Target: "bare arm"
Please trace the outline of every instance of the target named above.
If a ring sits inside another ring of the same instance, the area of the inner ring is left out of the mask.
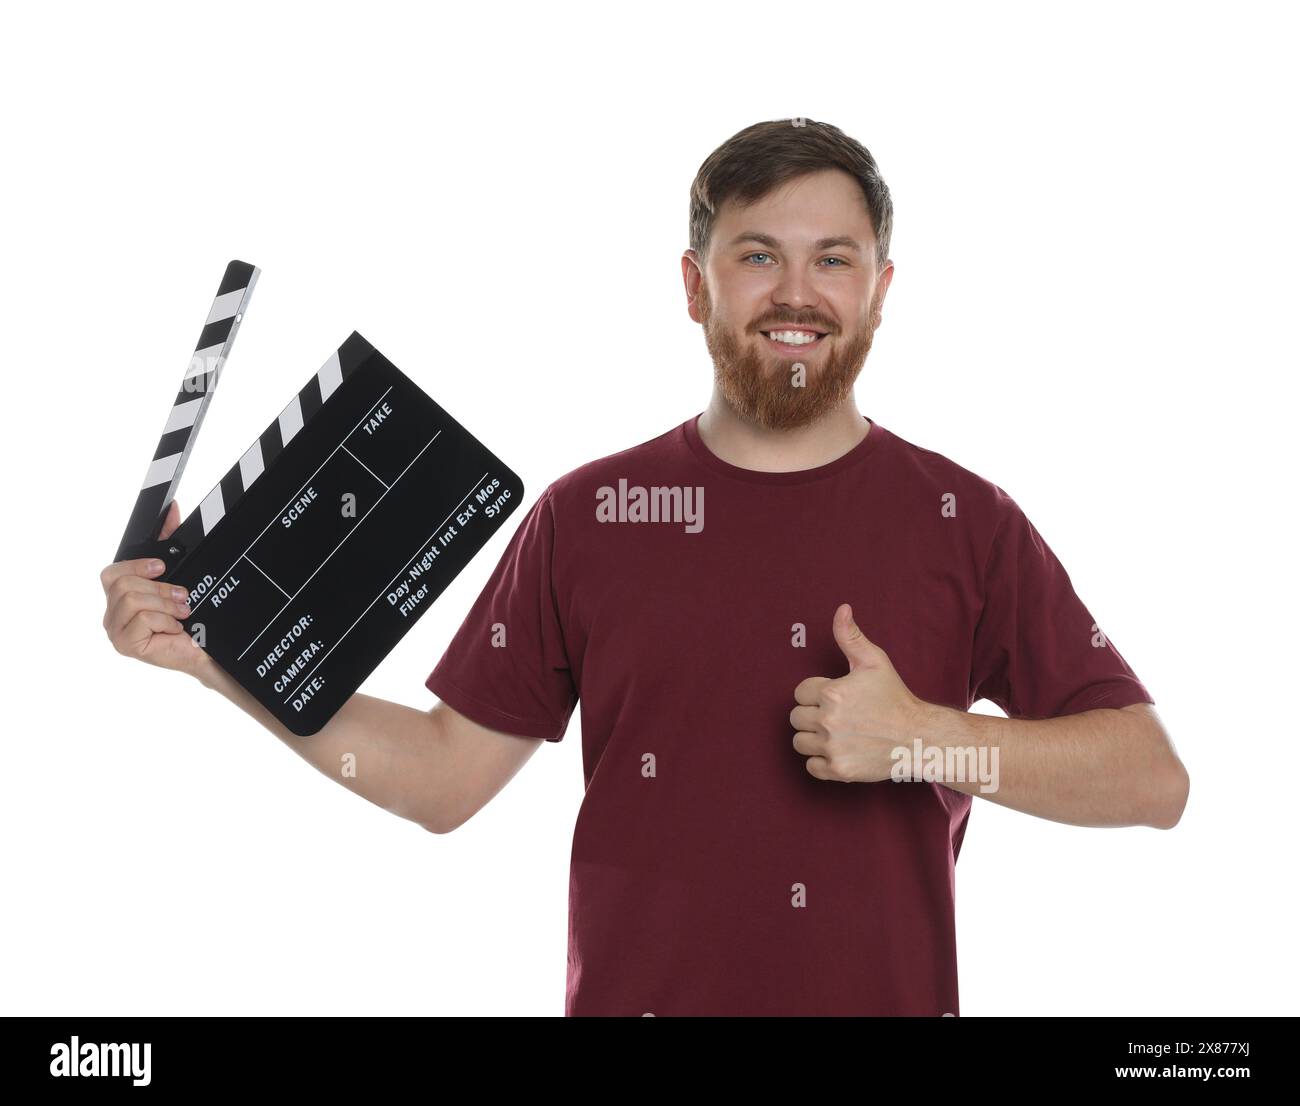
[[[535,738],[511,735],[483,727],[440,701],[428,712],[362,694],[354,694],[320,731],[305,738],[292,733],[259,702],[214,662],[204,667],[201,682],[236,705],[322,773],[371,802],[434,833],[446,833],[464,823],[499,792],[543,742]]]
[[[1189,793],[1189,776],[1153,706],[1143,703],[1117,709],[1097,709],[1066,716],[1039,720],[1010,719],[969,713],[927,704],[919,731],[924,748],[985,751],[986,764],[993,749],[998,750],[998,785],[995,791],[982,792],[979,779],[941,778],[946,786],[1024,812],[1068,824],[1099,827],[1143,825],[1168,829],[1179,822]]]
[[[140,559],[112,563],[100,573],[107,604],[102,624],[116,650],[126,656],[190,675],[228,699],[324,774],[378,806],[440,834],[455,829],[495,796],[542,743],[542,739],[511,735],[483,727],[441,702],[428,712],[356,693],[318,733],[303,738],[294,734],[212,660],[187,634],[180,619],[189,613],[184,603],[185,591],[155,579],[163,565]],[[179,507],[173,502],[159,537],[166,538],[179,522]]]

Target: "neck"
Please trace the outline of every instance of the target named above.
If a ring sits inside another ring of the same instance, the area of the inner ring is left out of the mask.
[[[849,452],[867,436],[870,426],[857,409],[852,392],[842,403],[814,422],[792,429],[772,430],[755,423],[735,411],[715,388],[709,404],[699,418],[698,427],[700,438],[715,456],[735,466],[756,471],[773,472],[797,471],[826,465]]]

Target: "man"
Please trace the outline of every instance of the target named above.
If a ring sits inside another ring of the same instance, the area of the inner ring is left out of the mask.
[[[1077,825],[1173,827],[1185,804],[1189,779],[1134,672],[1096,625],[1042,537],[1002,489],[860,415],[852,397],[891,283],[892,201],[870,152],[831,125],[799,120],[758,124],[737,134],[704,161],[691,192],[690,247],[681,260],[690,317],[701,324],[716,373],[708,409],[656,438],[574,470],[549,485],[519,524],[484,590],[426,683],[441,701],[427,713],[358,694],[314,737],[291,735],[184,636],[174,601],[140,561],[106,568],[106,628],[120,652],[189,672],[239,705],[319,769],[373,801],[440,834],[458,827],[494,795],[543,741],[560,741],[580,697],[586,790],[572,842],[567,1015],[957,1015],[953,870],[976,794],[1023,812]],[[373,767],[351,778],[337,776],[344,752]],[[966,713],[982,697],[1002,707],[1007,719]]]

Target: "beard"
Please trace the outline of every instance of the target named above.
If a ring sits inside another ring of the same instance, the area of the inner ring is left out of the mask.
[[[744,347],[732,328],[714,318],[706,284],[701,283],[697,298],[706,345],[714,363],[715,382],[726,401],[737,413],[770,430],[787,430],[810,424],[826,414],[848,398],[874,340],[875,303],[867,321],[844,342],[827,320],[806,314],[800,321],[793,312],[780,321],[792,328],[803,326],[829,332],[823,342],[835,337],[838,343],[819,353],[817,362],[801,362],[798,357]],[[796,387],[795,364],[804,364],[803,382]],[[756,326],[752,332],[759,344],[767,341]],[[760,329],[780,329],[780,325],[763,325]]]

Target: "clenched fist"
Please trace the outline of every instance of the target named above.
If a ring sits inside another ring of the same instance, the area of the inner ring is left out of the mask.
[[[798,683],[794,695],[797,705],[791,712],[790,721],[796,732],[792,743],[796,751],[808,757],[807,771],[816,778],[844,782],[875,782],[889,779],[895,762],[894,749],[910,746],[919,735],[928,705],[913,695],[895,670],[887,654],[864,635],[853,620],[851,606],[843,603],[834,614],[833,634],[849,663],[849,674],[839,678],[812,676]]]
[[[150,578],[164,571],[162,562],[146,558],[116,562],[102,569],[101,580],[106,598],[103,626],[114,647],[120,653],[161,667],[182,671],[200,678],[212,662],[210,656],[195,643],[180,621],[190,614],[186,589]],[[158,536],[160,540],[169,537],[180,523],[179,505],[173,500]]]

